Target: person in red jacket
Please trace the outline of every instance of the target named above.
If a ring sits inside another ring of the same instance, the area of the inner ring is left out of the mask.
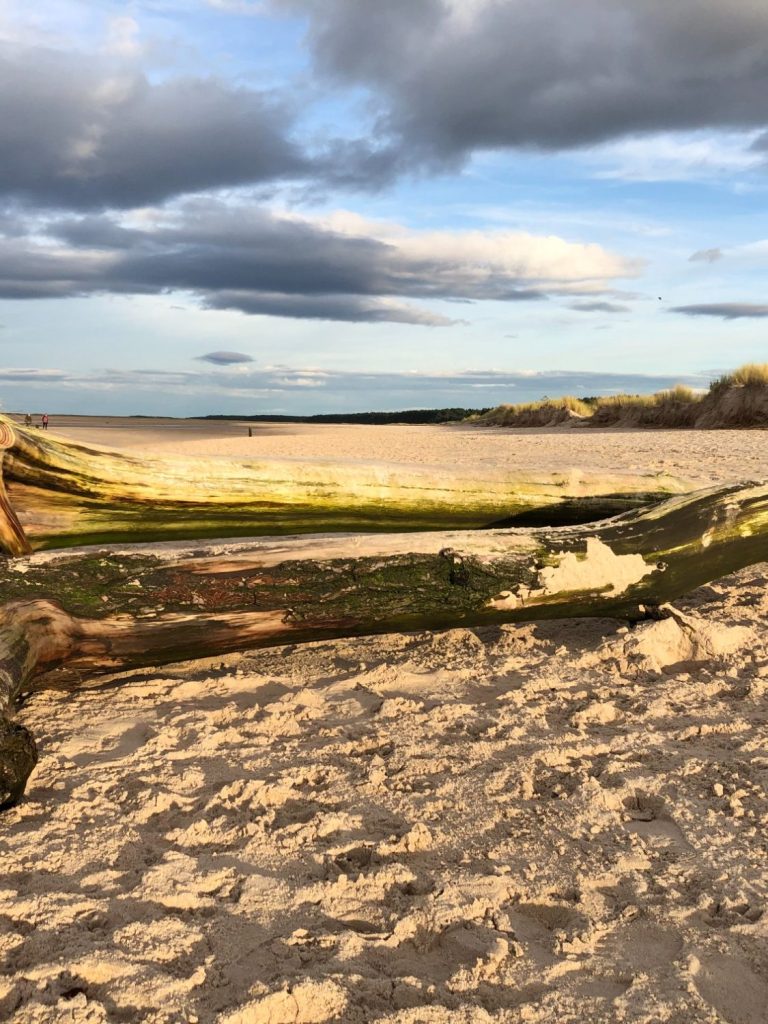
[[[43,431],[48,429],[49,418],[47,413],[42,415],[41,420]]]

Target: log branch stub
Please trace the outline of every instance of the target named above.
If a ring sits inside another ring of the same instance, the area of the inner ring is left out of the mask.
[[[14,805],[22,798],[30,775],[38,760],[38,753],[35,741],[28,729],[19,723],[0,714],[0,811]]]

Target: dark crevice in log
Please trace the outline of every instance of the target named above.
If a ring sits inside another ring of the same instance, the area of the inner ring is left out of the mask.
[[[582,497],[577,499],[565,499],[555,505],[525,510],[488,524],[484,529],[523,528],[534,528],[575,526],[598,522],[658,502],[660,498],[659,494],[654,492],[645,493],[621,493]]]

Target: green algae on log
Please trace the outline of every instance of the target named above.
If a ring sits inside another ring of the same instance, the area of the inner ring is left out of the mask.
[[[94,544],[332,532],[385,532],[483,528],[496,525],[554,525],[594,521],[692,489],[690,483],[667,475],[554,473],[525,474],[440,467],[412,467],[388,463],[165,457],[86,446],[21,426],[6,417],[0,417],[0,551],[12,556],[43,550]]]
[[[47,687],[74,688],[93,676],[138,667],[282,644],[407,630],[478,626],[556,617],[607,616],[635,619],[703,584],[768,557],[768,483],[710,488],[596,524],[571,527],[399,534],[273,538],[205,547],[177,545],[33,555],[0,571],[0,585],[13,600],[0,609],[0,725],[0,805],[18,799],[34,760],[34,741],[12,718],[19,695]]]

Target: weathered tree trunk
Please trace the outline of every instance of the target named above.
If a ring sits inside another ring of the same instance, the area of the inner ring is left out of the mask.
[[[595,525],[552,529],[276,538],[216,546],[206,551],[179,547],[32,556],[23,574],[6,571],[0,578],[0,586],[13,600],[0,611],[0,669],[7,713],[20,693],[44,687],[76,687],[85,677],[131,668],[284,643],[427,628],[441,629],[573,616],[614,616],[632,619],[711,580],[768,557],[768,483],[710,489],[678,498]],[[29,743],[20,757],[16,732],[0,751],[5,800],[17,799],[23,787],[22,770],[31,768]]]
[[[209,459],[198,457],[159,457],[88,447],[24,428],[0,416],[0,448],[4,449],[0,482],[0,551],[12,555],[77,545],[210,537],[295,535],[310,532],[372,532],[474,528],[501,525],[563,524],[593,521],[691,490],[690,483],[664,475],[585,475],[577,471],[529,475],[439,467],[413,467],[383,463]]]

